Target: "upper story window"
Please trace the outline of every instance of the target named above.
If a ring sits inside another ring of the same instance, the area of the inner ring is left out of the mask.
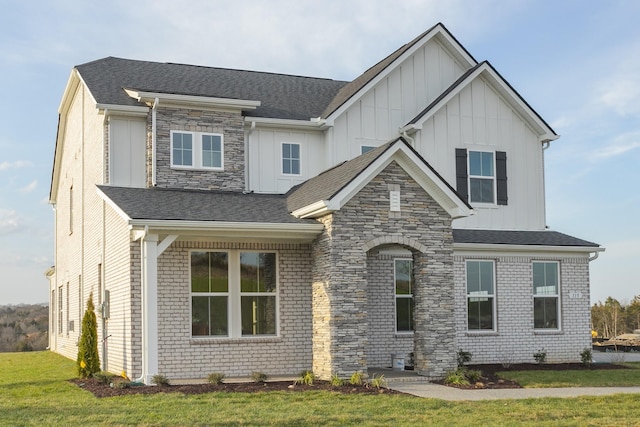
[[[171,166],[178,168],[206,169],[219,170],[223,170],[223,165],[224,154],[223,145],[223,135],[219,134],[182,131],[171,131]]]
[[[485,261],[471,260],[466,262],[467,311],[468,319],[468,331],[495,331],[495,294],[494,265],[493,261]]]
[[[364,154],[375,149],[376,147],[373,146],[361,145],[361,154]]]
[[[534,329],[559,329],[559,264],[556,262],[532,262],[534,307]]]
[[[289,175],[300,175],[300,144],[294,143],[282,143],[282,174]]]
[[[411,332],[414,330],[413,313],[413,261],[410,259],[395,259],[395,285],[396,307],[396,332]]]
[[[494,203],[495,172],[494,163],[494,152],[468,151],[469,170],[469,199],[471,203]]]
[[[487,204],[507,205],[507,183],[506,160],[506,153],[501,151],[492,152],[465,150],[467,149],[456,149],[456,180],[457,190],[461,197],[470,203]]]

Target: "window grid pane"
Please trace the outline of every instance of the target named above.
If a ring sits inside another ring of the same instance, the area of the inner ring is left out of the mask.
[[[495,203],[494,190],[495,177],[494,156],[494,152],[487,152],[469,151],[469,191],[470,201],[474,203]]]
[[[413,313],[414,309],[413,288],[413,261],[406,259],[396,259],[394,263],[396,304],[396,330],[399,332],[410,332],[414,330]]]
[[[173,134],[173,165],[180,166],[193,166],[193,161],[192,135],[187,133],[181,133],[177,132]]]
[[[287,174],[300,175],[300,145],[296,144],[284,143],[282,146],[282,173]]]
[[[207,167],[218,168],[222,167],[222,148],[221,139],[219,135],[202,135],[202,155],[203,167]]]
[[[467,261],[467,303],[468,325],[469,330],[494,330],[494,299],[495,295],[494,280],[494,266],[492,261]]]
[[[559,326],[559,280],[558,263],[554,262],[534,262],[532,265],[532,271],[534,302],[534,329],[557,329]]]

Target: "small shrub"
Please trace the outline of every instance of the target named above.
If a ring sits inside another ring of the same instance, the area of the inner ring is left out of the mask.
[[[482,377],[482,372],[479,370],[465,370],[464,373],[465,376],[470,383],[475,383],[479,381]]]
[[[224,382],[225,374],[221,373],[210,373],[207,378],[207,382],[210,384],[215,385],[219,385],[223,383]]]
[[[369,383],[372,387],[379,388],[385,387],[387,386],[387,382],[383,374],[378,377],[374,374]]]
[[[617,364],[620,363],[624,363],[626,359],[626,354],[622,351],[618,351],[616,346],[616,351],[610,353],[610,359],[611,363]]]
[[[359,371],[355,371],[351,376],[349,382],[352,385],[362,385],[364,381],[364,374]]]
[[[408,352],[407,367],[409,367],[414,368],[415,366],[414,352],[410,352],[409,354]]]
[[[258,383],[264,383],[266,382],[268,378],[267,374],[266,374],[262,372],[257,372],[257,371],[251,373],[251,378],[253,382]]]
[[[152,380],[151,378],[152,383],[157,385],[160,386],[166,386],[170,385],[170,383],[169,379],[165,376],[161,374],[155,374],[157,375],[153,375]]]
[[[77,371],[79,378],[89,378],[95,373],[100,372],[100,364],[98,351],[97,322],[92,293],[91,293],[87,302],[87,307],[82,320],[81,334],[78,346],[78,350],[76,362]]]
[[[534,360],[539,364],[542,364],[546,362],[547,353],[546,352],[543,347],[543,349],[539,350],[535,353],[533,355]]]
[[[444,384],[451,385],[469,385],[469,381],[467,379],[463,370],[456,370],[448,373],[444,380]]]
[[[98,382],[105,385],[110,384],[112,380],[115,376],[114,375],[107,372],[101,371],[100,372],[94,373],[93,376]]]
[[[111,387],[118,389],[126,389],[131,387],[131,382],[129,381],[118,381],[114,383],[111,383]]]
[[[334,374],[331,378],[330,383],[332,387],[340,387],[344,385],[345,381],[345,380],[341,378],[336,374]]]
[[[472,353],[461,350],[460,349],[457,353],[457,363],[458,367],[461,367],[470,362],[472,358]]]
[[[513,358],[512,354],[505,353],[500,357],[499,361],[501,365],[504,369],[510,369],[513,363]]]
[[[592,350],[589,348],[585,348],[580,354],[582,364],[587,366],[591,365],[593,361],[592,354]]]
[[[296,381],[296,384],[298,384],[313,385],[316,379],[316,377],[312,370],[305,370],[300,373],[299,377]]]

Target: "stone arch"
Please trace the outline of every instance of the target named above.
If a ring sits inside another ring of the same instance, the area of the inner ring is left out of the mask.
[[[427,247],[418,241],[412,238],[402,236],[392,235],[387,235],[385,236],[378,237],[368,241],[363,246],[364,251],[367,252],[374,248],[378,246],[384,245],[388,245],[392,244],[406,246],[415,250],[421,253],[425,253],[427,251]]]

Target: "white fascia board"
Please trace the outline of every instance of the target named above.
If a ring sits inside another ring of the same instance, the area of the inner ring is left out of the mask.
[[[106,204],[110,206],[122,219],[126,221],[130,221],[132,219],[116,204],[103,192],[100,189],[96,187],[97,194],[106,202]]]
[[[305,120],[283,119],[257,117],[245,116],[245,122],[249,124],[254,123],[263,127],[278,127],[299,128],[320,130],[324,123],[317,120]]]
[[[150,109],[149,107],[141,106],[127,106],[112,104],[95,104],[99,114],[105,114],[108,116],[116,115],[135,116],[147,116]]]
[[[329,208],[329,202],[325,200],[322,200],[303,207],[290,213],[295,217],[300,218],[314,218],[325,215],[333,211]]]
[[[358,176],[332,198],[333,210],[339,210],[356,194],[388,165],[394,160],[428,193],[433,197],[435,201],[447,211],[453,219],[471,215],[472,210],[462,202],[456,194],[443,183],[441,179],[418,158],[413,151],[399,140],[395,145],[373,162]]]
[[[524,245],[502,244],[468,243],[453,243],[454,255],[457,252],[463,252],[468,255],[473,253],[482,254],[488,253],[508,255],[517,252],[520,256],[524,253],[530,253],[534,255],[540,255],[540,253],[562,253],[567,254],[572,253],[587,256],[591,253],[600,252],[604,252],[606,248],[598,247],[576,246],[559,246],[537,245]]]
[[[261,105],[260,101],[200,96],[174,94],[155,92],[151,92],[137,91],[133,89],[124,88],[125,92],[131,97],[140,102],[153,103],[157,98],[163,104],[181,105],[237,110],[252,110]]]
[[[418,42],[397,58],[376,76],[326,118],[326,124],[331,127],[335,119],[354,104],[362,95],[367,92],[385,78],[401,63],[414,54],[417,50],[421,48],[430,40],[435,37],[440,44],[446,44],[446,48],[459,60],[465,59],[468,67],[474,66],[478,63],[462,48],[460,44],[454,41],[440,25],[437,25]]]
[[[141,229],[147,227],[150,233],[167,234],[176,234],[181,236],[190,235],[201,237],[228,237],[236,239],[240,238],[307,241],[312,241],[317,235],[321,233],[324,227],[321,223],[300,224],[237,222],[199,221],[165,220],[128,220],[131,229]]]

